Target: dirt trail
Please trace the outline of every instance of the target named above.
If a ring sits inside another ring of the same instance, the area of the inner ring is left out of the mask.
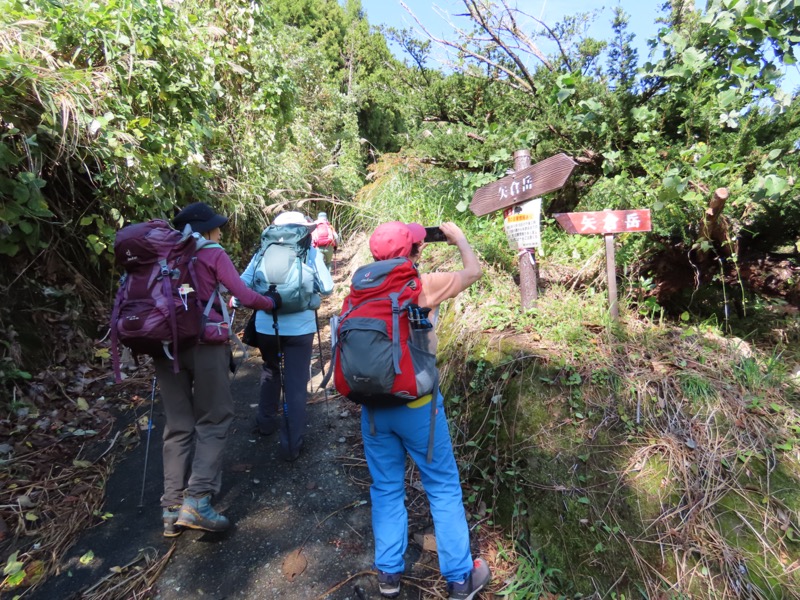
[[[164,600],[241,598],[326,599],[334,600],[380,598],[375,577],[371,572],[373,555],[368,475],[361,445],[359,407],[335,394],[316,393],[309,399],[309,423],[303,455],[292,464],[278,458],[278,435],[263,437],[251,433],[259,385],[260,359],[255,352],[243,363],[232,384],[236,415],[224,457],[223,489],[215,504],[235,524],[229,532],[217,535],[188,530],[173,541],[162,538],[159,499],[162,484],[161,435],[164,419],[160,403],[156,403],[143,510],[138,512],[146,445],[142,443],[119,463],[108,483],[105,510],[114,516],[84,533],[61,563],[61,572],[24,597],[35,600],[66,598],[114,599],[136,597],[122,592],[124,575],[146,570],[156,599]],[[420,544],[409,545],[407,576],[401,598],[442,597],[444,585],[439,578],[435,552],[423,552]],[[349,276],[348,256],[337,256],[337,292],[324,302],[320,315],[324,353],[328,352],[328,316],[339,309],[342,292]],[[422,530],[431,523],[418,485],[409,487],[410,531],[420,539]],[[314,382],[321,380],[319,359],[311,363]],[[116,590],[100,596],[100,590],[116,586]],[[142,375],[142,387],[149,387],[148,375]],[[435,596],[422,591],[433,586]]]

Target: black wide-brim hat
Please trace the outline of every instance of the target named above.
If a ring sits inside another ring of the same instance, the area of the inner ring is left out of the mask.
[[[193,232],[200,233],[204,233],[222,226],[228,222],[228,217],[216,213],[211,207],[202,202],[196,202],[187,206],[178,213],[173,220],[173,224],[177,229],[182,230],[188,225],[191,226]]]

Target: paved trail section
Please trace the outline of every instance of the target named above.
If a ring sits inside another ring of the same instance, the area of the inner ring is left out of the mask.
[[[232,530],[219,535],[189,530],[172,539],[163,538],[159,498],[162,491],[161,436],[165,417],[158,397],[155,406],[143,507],[139,509],[146,448],[146,432],[142,432],[142,443],[120,460],[108,482],[105,511],[114,515],[86,532],[60,561],[60,572],[23,597],[28,600],[154,598],[161,600],[210,599],[298,599],[361,600],[380,597],[372,568],[373,552],[369,490],[370,479],[363,454],[360,429],[360,407],[332,393],[326,401],[321,391],[311,396],[305,446],[301,457],[292,464],[279,459],[277,433],[266,437],[252,433],[261,369],[260,357],[254,348],[232,382],[236,415],[224,456],[223,488],[214,505],[233,522]],[[407,555],[407,571],[400,599],[444,597],[444,583],[438,576],[436,554],[411,541]],[[409,487],[410,534],[423,542],[422,531],[432,523],[418,481]],[[146,570],[152,582],[150,595],[122,594],[123,574]],[[325,345],[327,314],[340,306],[340,300],[330,298],[319,313]],[[312,362],[313,382],[321,380],[319,359]],[[142,374],[142,390],[149,398],[151,380]],[[119,586],[100,596],[98,592]]]

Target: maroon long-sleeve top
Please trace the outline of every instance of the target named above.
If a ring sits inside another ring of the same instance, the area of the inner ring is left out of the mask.
[[[242,305],[252,308],[269,312],[273,309],[274,305],[271,299],[252,290],[243,283],[236,268],[222,246],[203,247],[198,253],[195,268],[197,279],[196,283],[198,296],[204,307],[219,282],[234,296],[239,299]]]

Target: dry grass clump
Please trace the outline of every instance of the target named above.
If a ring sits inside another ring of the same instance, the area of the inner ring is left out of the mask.
[[[81,600],[116,600],[122,598],[133,600],[142,600],[153,597],[155,585],[161,573],[166,566],[177,547],[177,543],[173,543],[167,552],[161,555],[153,548],[145,548],[130,562],[123,566],[112,567],[110,574],[85,591],[81,595]]]
[[[36,586],[45,577],[55,571],[55,566],[66,551],[74,542],[78,534],[96,521],[104,500],[104,485],[111,468],[110,463],[61,469],[58,473],[45,477],[32,476],[39,466],[34,464],[36,457],[22,457],[14,461],[13,470],[17,473],[30,473],[30,480],[16,484],[12,479],[0,492],[0,498],[4,511],[4,518],[11,531],[12,540],[19,539],[20,543],[28,536],[36,537],[36,544],[26,549],[17,550],[16,560],[24,565],[25,578],[21,582],[26,586]],[[14,589],[12,572],[2,582],[0,590]],[[8,513],[12,514],[13,522],[9,523]],[[57,468],[58,464],[52,464],[50,468]]]
[[[534,318],[525,325],[527,332],[497,331],[490,337],[467,326],[460,316],[442,323],[458,335],[443,334],[450,358],[444,371],[450,395],[466,399],[450,406],[460,459],[477,479],[469,482],[514,539],[528,539],[534,552],[541,549],[546,560],[538,577],[550,569],[549,588],[565,593],[641,594],[646,597],[751,598],[800,597],[800,451],[800,419],[794,402],[799,394],[780,358],[780,348],[763,349],[705,327],[654,325],[624,316],[619,326],[599,318],[597,297],[571,299],[570,291],[556,285],[539,301]],[[572,302],[584,302],[576,331]]]
[[[797,488],[797,453],[793,448],[799,418],[793,407],[785,402],[784,389],[777,377],[775,381],[749,350],[742,351],[708,336],[680,336],[678,332],[663,337],[663,348],[651,341],[646,350],[662,359],[656,366],[643,367],[643,354],[632,351],[619,353],[616,368],[635,384],[625,398],[631,413],[636,402],[637,428],[627,451],[619,453],[625,467],[617,473],[619,481],[658,502],[659,510],[644,523],[646,529],[628,544],[642,568],[649,591],[654,594],[666,585],[674,591],[720,597],[771,597],[780,589],[800,595],[800,580],[796,577],[798,496],[792,488]],[[643,544],[657,546],[662,556],[662,565],[647,564],[635,550]]]
[[[50,129],[53,139],[58,139],[58,154],[51,159],[56,161],[63,155],[74,155],[77,147],[88,143],[97,131],[92,128],[92,115],[98,113],[103,96],[108,88],[110,78],[104,69],[85,70],[78,68],[59,57],[52,41],[39,34],[47,23],[33,20],[15,23],[0,30],[0,52],[15,59],[8,64],[13,65],[6,74],[9,79],[5,84],[11,86],[29,108],[28,113],[37,120],[32,125]],[[31,127],[21,127],[21,122],[11,123],[26,131]],[[136,143],[135,138],[125,139],[125,143]],[[35,173],[39,168],[31,168]]]

